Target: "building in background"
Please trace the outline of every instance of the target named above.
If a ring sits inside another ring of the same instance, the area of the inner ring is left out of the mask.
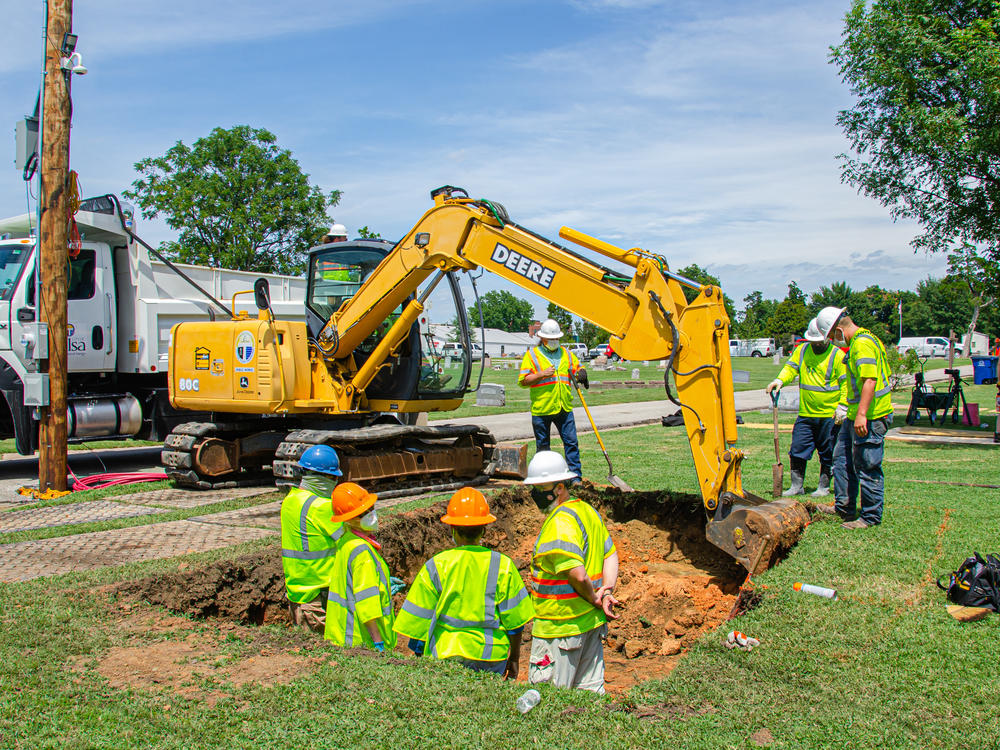
[[[489,328],[485,328],[485,340],[481,336],[479,327],[470,329],[470,338],[473,343],[477,343],[481,345],[487,356],[496,357],[521,357],[533,346],[538,343],[536,338],[524,333],[515,333]],[[433,336],[437,340],[443,342],[449,342],[453,334],[452,326],[431,324],[430,329]]]

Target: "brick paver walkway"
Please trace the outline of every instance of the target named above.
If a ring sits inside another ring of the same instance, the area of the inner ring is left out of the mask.
[[[274,486],[268,487],[253,487],[203,491],[183,489],[162,489],[117,496],[108,499],[118,500],[125,503],[157,506],[183,509],[216,503],[235,498],[248,498],[277,491]]]
[[[30,530],[155,514],[170,513],[169,509],[145,507],[101,500],[23,510],[14,510],[0,515],[0,533]]]
[[[280,531],[280,513],[281,501],[229,511],[189,518],[189,520],[203,523],[247,527],[260,527]]]
[[[234,545],[243,542],[271,536],[275,533],[267,529],[247,528],[182,520],[78,535],[0,545],[0,581],[13,582],[153,559],[176,556]]]

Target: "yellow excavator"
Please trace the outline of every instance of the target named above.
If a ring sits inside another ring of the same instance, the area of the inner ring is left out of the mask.
[[[682,410],[707,517],[706,537],[753,573],[768,568],[776,551],[796,540],[809,517],[802,505],[791,499],[766,501],[743,490],[729,344],[729,320],[718,287],[698,284],[670,271],[665,258],[638,248],[623,249],[564,226],[559,237],[625,265],[631,273],[616,272],[512,222],[501,203],[470,198],[464,190],[447,185],[430,193],[434,204],[397,244],[363,240],[322,245],[310,251],[305,322],[273,319],[266,281],[259,280],[254,290],[259,316],[235,315],[231,320],[181,323],[173,327],[170,351],[170,402],[176,407],[210,414],[210,421],[181,423],[166,439],[162,459],[171,477],[180,485],[207,488],[259,483],[274,476],[282,484],[296,481],[298,456],[312,444],[329,444],[338,450],[345,477],[386,495],[483,482],[511,461],[485,428],[465,425],[416,425],[417,413],[457,409],[468,389],[471,368],[468,323],[456,274],[485,269],[609,331],[614,352],[629,360],[665,360],[666,396]],[[425,322],[426,301],[444,283],[455,308],[465,355],[447,369]],[[681,285],[697,289],[697,297],[687,303]]]

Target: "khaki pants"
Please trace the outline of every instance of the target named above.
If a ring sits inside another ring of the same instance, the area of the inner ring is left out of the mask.
[[[295,625],[309,629],[321,635],[325,633],[325,617],[326,611],[322,596],[308,602],[302,603],[289,602],[289,612]]]
[[[606,624],[579,635],[548,639],[533,636],[529,669],[529,683],[550,683],[560,687],[578,688],[604,694],[604,664],[602,639],[606,633]]]

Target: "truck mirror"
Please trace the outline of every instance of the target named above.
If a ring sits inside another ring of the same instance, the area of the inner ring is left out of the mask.
[[[254,287],[255,304],[259,310],[268,310],[270,306],[269,281],[265,278],[261,277],[256,280]]]

